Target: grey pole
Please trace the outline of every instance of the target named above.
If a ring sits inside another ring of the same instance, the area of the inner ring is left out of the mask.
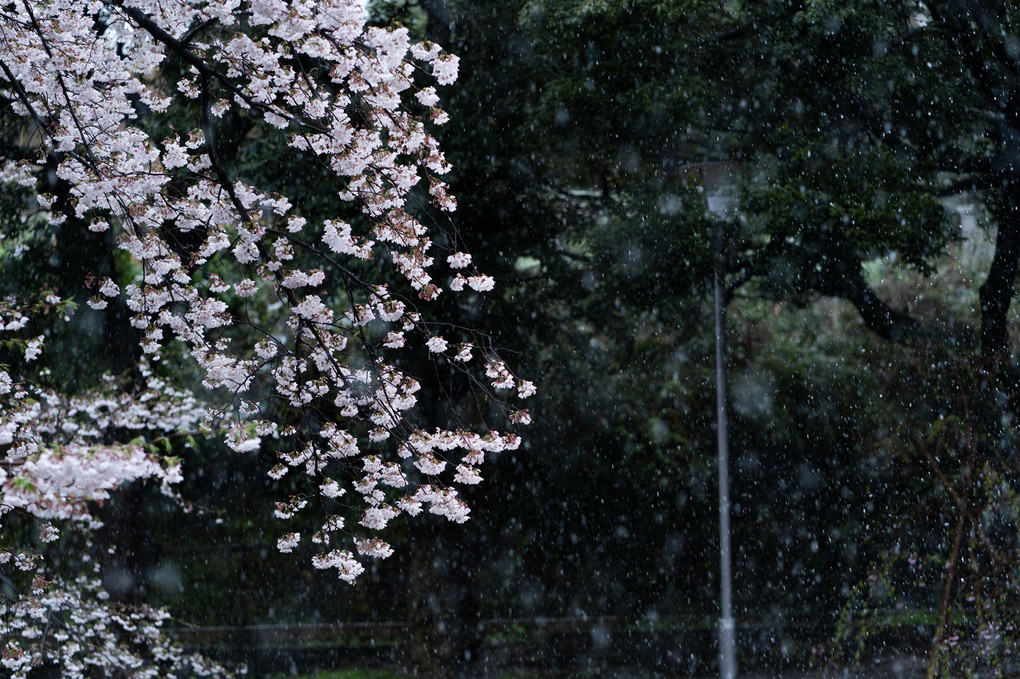
[[[720,540],[720,566],[721,598],[719,626],[719,658],[721,679],[735,679],[737,672],[735,632],[735,625],[732,615],[732,587],[730,533],[730,509],[728,471],[727,392],[725,330],[725,305],[723,285],[724,245],[722,225],[716,235],[716,245],[714,273],[714,306],[716,366],[718,461],[719,520]]]

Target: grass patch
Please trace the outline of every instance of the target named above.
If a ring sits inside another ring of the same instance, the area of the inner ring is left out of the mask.
[[[405,679],[405,675],[399,674],[388,670],[372,669],[347,669],[343,670],[331,670],[305,675],[299,675],[296,679]],[[286,676],[290,679],[295,679],[289,675],[277,675],[282,679]]]

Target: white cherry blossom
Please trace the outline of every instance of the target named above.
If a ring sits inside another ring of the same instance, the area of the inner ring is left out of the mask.
[[[123,480],[153,478],[168,494],[186,471],[135,441],[109,441],[110,432],[129,430],[146,442],[197,431],[219,434],[235,452],[263,456],[271,478],[294,472],[308,478],[307,497],[346,498],[347,523],[338,514],[326,523],[349,528],[316,532],[313,563],[352,583],[364,569],[356,556],[384,558],[393,550],[375,534],[401,515],[427,511],[460,523],[470,512],[453,485],[478,483],[484,455],[518,447],[516,434],[421,429],[416,411],[420,382],[399,369],[401,352],[418,351],[436,361],[452,346],[457,370],[485,373],[493,388],[515,388],[522,399],[534,393],[533,383],[520,380],[477,333],[430,320],[427,303],[441,294],[434,269],[437,259],[457,271],[450,290],[492,291],[496,281],[473,268],[470,253],[445,250],[411,204],[412,191],[449,213],[457,206],[442,177],[451,169],[430,130],[447,119],[437,88],[455,82],[459,61],[434,43],[412,44],[406,29],[369,28],[363,0],[94,0],[20,0],[0,6],[0,77],[5,104],[24,121],[36,146],[17,160],[0,154],[0,180],[35,191],[37,215],[64,229],[80,228],[82,239],[113,237],[130,265],[93,282],[93,309],[125,304],[147,359],[139,386],[111,380],[105,388],[74,397],[49,393],[33,384],[48,335],[20,336],[41,307],[25,300],[0,302],[0,337],[19,344],[24,361],[0,372],[0,438],[7,464],[0,467],[3,506],[49,519],[88,520],[87,502],[105,497]],[[287,187],[263,186],[238,171],[223,130],[232,116],[250,122],[254,138],[274,141],[289,154],[280,160],[325,168],[337,198],[356,207],[326,219],[305,212]],[[157,376],[170,344],[194,362],[206,391],[195,395]],[[37,186],[45,157],[56,159],[56,175],[70,188],[65,212]],[[284,426],[266,412],[266,393],[294,413],[301,426]],[[284,522],[309,503],[299,497],[277,500],[275,514]],[[31,650],[7,648],[12,670],[38,661]],[[279,551],[300,553],[301,534],[285,531],[278,542]],[[149,137],[152,121],[174,121],[170,136]],[[527,417],[491,393],[511,422]],[[306,70],[298,60],[312,59],[322,67]],[[193,109],[200,120],[184,124]]]

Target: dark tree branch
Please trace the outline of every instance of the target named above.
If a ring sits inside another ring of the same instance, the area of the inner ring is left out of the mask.
[[[992,172],[993,168],[993,159],[987,155],[973,155],[960,153],[955,149],[951,152],[942,154],[939,158],[940,165],[956,174],[969,173],[975,175],[986,174]],[[1001,124],[1002,120],[996,120],[995,125]]]
[[[913,43],[918,38],[926,33],[926,28],[922,27],[916,27],[910,29],[902,35],[893,40],[890,45],[890,50],[897,50]]]
[[[927,346],[951,349],[963,349],[972,348],[973,338],[957,335],[946,330],[923,323],[908,314],[890,307],[866,281],[859,263],[840,269],[819,282],[816,289],[823,294],[845,299],[854,305],[866,326],[873,332],[884,339],[906,346]]]
[[[255,101],[251,97],[233,83],[222,73],[208,64],[207,62],[187,48],[186,44],[175,38],[139,9],[125,5],[124,0],[104,0],[109,6],[117,8],[136,23],[138,27],[149,33],[152,38],[166,46],[188,64],[194,67],[202,77],[216,80],[231,93],[241,98],[250,108],[261,111],[272,111],[272,107],[264,103]],[[273,111],[279,115],[287,115],[280,111]]]
[[[716,42],[725,42],[739,38],[749,34],[756,28],[755,24],[752,21],[738,27],[716,33],[713,37]]]
[[[837,280],[821,286],[821,292],[848,300],[856,307],[867,327],[882,338],[901,344],[908,345],[916,343],[928,334],[920,322],[908,315],[892,308],[885,303],[865,280],[862,272],[859,267],[854,275],[843,275]]]
[[[186,34],[182,37],[180,41],[183,46],[189,45],[194,38],[200,33],[217,22],[217,19],[211,19],[198,24],[189,29]]]
[[[727,304],[734,299],[737,293],[742,287],[753,279],[755,273],[749,268],[745,268],[738,271],[736,277],[728,281],[724,290],[724,304]]]

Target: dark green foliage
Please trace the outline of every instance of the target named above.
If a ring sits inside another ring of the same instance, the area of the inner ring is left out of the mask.
[[[476,251],[495,252],[521,276],[504,297],[522,308],[506,320],[528,319],[529,334],[516,338],[543,377],[531,445],[543,454],[534,471],[515,468],[514,477],[544,499],[527,539],[542,542],[540,561],[562,572],[578,553],[599,569],[587,600],[611,610],[641,614],[645,594],[665,611],[711,616],[712,602],[694,597],[714,570],[711,380],[705,308],[716,224],[705,219],[708,162],[729,161],[737,208],[724,227],[729,294],[752,298],[736,307],[733,343],[735,484],[743,612],[750,617],[780,610],[832,616],[874,559],[913,550],[953,562],[951,525],[961,507],[945,503],[946,484],[967,483],[967,454],[950,452],[948,468],[924,454],[934,443],[1009,467],[1013,433],[995,422],[1011,419],[1015,371],[1002,360],[1002,319],[1012,297],[1010,277],[993,267],[979,318],[956,307],[955,296],[916,298],[875,278],[877,261],[936,278],[961,231],[942,199],[962,194],[1000,220],[999,262],[1017,261],[1008,248],[1016,217],[1010,134],[1000,119],[1016,83],[1010,65],[1012,10],[992,15],[993,31],[963,3],[877,3],[544,2],[536,0],[511,7],[455,2],[465,70],[453,112],[468,124],[446,138],[460,169],[461,220]],[[833,325],[803,315],[773,320],[768,302],[815,306],[819,294],[844,298],[859,311],[865,327],[908,348],[882,347],[840,310]],[[930,582],[926,593],[898,588],[899,603],[938,612],[941,582]],[[989,368],[1000,392],[970,377],[974,360]],[[972,402],[949,441],[940,421]],[[570,496],[557,516],[548,517],[548,493]],[[681,569],[662,568],[677,555],[677,543],[692,547]],[[987,501],[980,492],[967,499],[969,522]],[[663,493],[687,509],[661,509]],[[570,549],[562,534],[590,537]]]

